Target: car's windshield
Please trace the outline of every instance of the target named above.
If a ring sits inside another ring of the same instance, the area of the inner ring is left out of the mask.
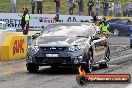
[[[52,24],[47,27],[47,29],[46,27],[42,33],[42,37],[43,35],[52,36],[88,36],[89,34],[88,29],[88,25],[80,24],[76,24],[78,25],[74,24],[70,23],[72,24],[64,24],[66,25],[62,24],[64,25],[60,24]]]
[[[0,23],[0,29],[2,29],[2,23]]]

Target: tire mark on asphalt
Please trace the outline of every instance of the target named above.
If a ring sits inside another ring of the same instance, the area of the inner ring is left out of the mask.
[[[121,69],[126,68],[126,67],[131,65],[132,61],[132,54],[130,55],[129,53],[129,56],[121,59],[119,61],[118,59],[110,62],[110,65],[111,67],[105,69],[95,70],[94,73],[105,74],[107,74],[115,71]]]

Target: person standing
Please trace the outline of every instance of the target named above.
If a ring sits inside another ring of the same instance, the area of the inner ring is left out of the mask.
[[[54,1],[56,4],[56,15],[59,19],[60,9],[60,0],[54,0]]]
[[[121,6],[117,1],[114,7],[115,15],[116,17],[120,17],[121,16],[122,8],[121,10]]]
[[[23,15],[21,21],[21,26],[23,31],[23,35],[28,35],[29,28],[29,24],[30,16],[28,13],[28,9],[25,7],[21,10],[23,11]]]
[[[112,16],[113,15],[114,7],[114,2],[113,4],[112,0],[110,0],[109,9],[109,16]]]
[[[106,18],[104,16],[99,24],[99,27],[101,31],[107,34],[108,33],[109,33],[108,29],[108,25],[106,21]]]
[[[35,6],[35,1],[33,0],[30,1],[32,8],[32,14],[34,14]]]
[[[132,0],[131,2],[127,7],[128,13],[128,17],[132,17]]]
[[[123,8],[122,14],[123,12],[123,17],[129,16],[128,15],[128,11],[127,7],[125,8]]]
[[[43,9],[43,5],[42,1],[37,1],[37,12],[38,14],[42,14],[42,9],[43,11],[42,7]]]
[[[100,0],[96,0],[95,5],[96,12],[96,16],[99,16],[100,12]]]
[[[72,15],[73,15],[73,11],[75,7],[74,0],[69,0],[69,14]]]
[[[11,0],[11,12],[16,13],[16,0]]]
[[[103,15],[106,16],[107,16],[108,12],[108,9],[109,5],[107,1],[108,0],[104,0],[103,4],[102,2],[103,6]]]
[[[83,13],[83,7],[84,5],[83,0],[77,0],[76,2],[78,3],[79,9],[79,15],[82,15]]]
[[[94,5],[94,2],[91,0],[90,1],[89,0],[87,4],[88,8],[88,15],[91,16],[92,14],[93,9]]]

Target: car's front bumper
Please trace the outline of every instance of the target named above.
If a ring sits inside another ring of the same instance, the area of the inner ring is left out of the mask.
[[[29,64],[30,63],[36,64],[40,66],[50,66],[55,65],[64,66],[68,65],[69,66],[74,66],[75,64],[75,66],[79,65],[86,64],[86,61],[83,57],[83,53],[81,54],[78,52],[74,53],[62,52],[55,52],[57,53],[53,52],[47,52],[43,53],[39,53],[32,55],[28,54],[27,60]],[[47,57],[46,54],[58,54],[58,57]]]

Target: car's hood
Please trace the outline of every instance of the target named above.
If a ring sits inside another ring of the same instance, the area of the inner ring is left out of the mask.
[[[70,36],[45,36],[41,37],[41,36],[36,39],[36,44],[40,46],[67,46],[79,44],[83,43],[85,41],[87,41],[85,40],[89,38],[82,37]]]

